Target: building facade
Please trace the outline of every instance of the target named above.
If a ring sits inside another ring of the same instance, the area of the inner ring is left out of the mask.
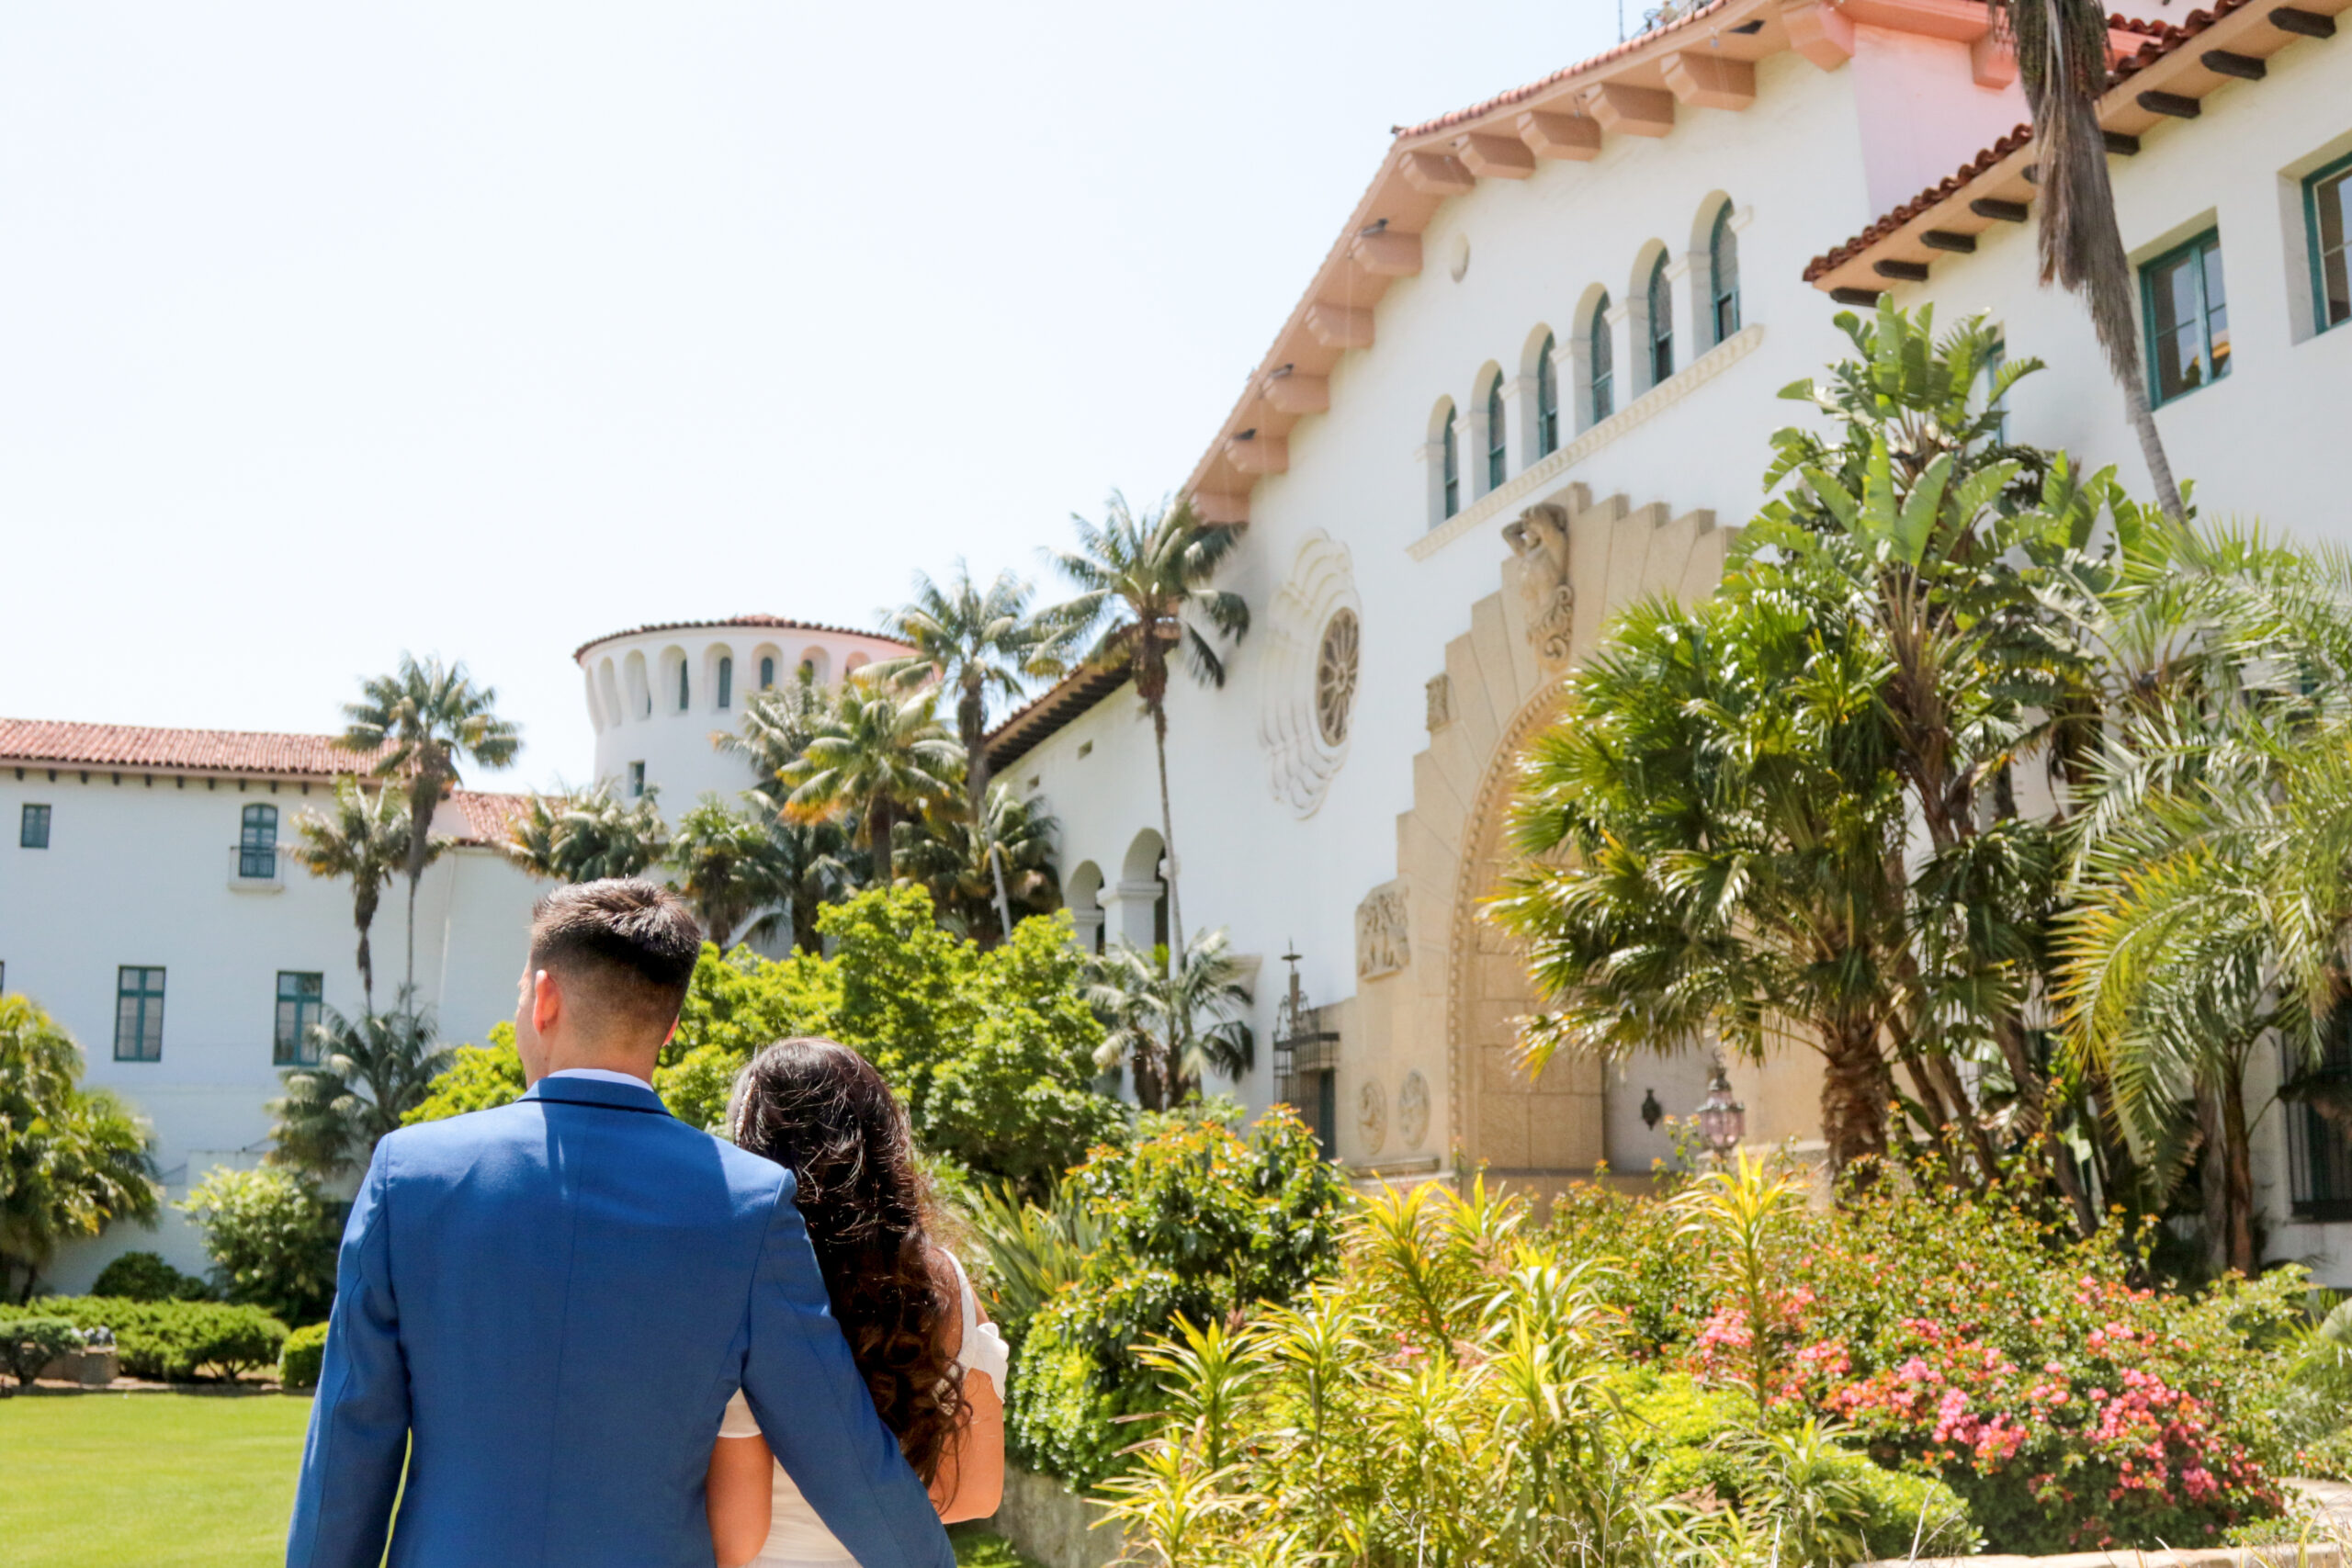
[[[2004,322],[2007,352],[2064,367],[2019,385],[2011,415],[2018,438],[2116,465],[2144,493],[2137,447],[2075,299],[2039,288],[2030,224],[2031,149],[2012,59],[1975,0],[1714,0],[1602,56],[1401,133],[1187,483],[1204,515],[1249,525],[1226,578],[1255,613],[1222,691],[1178,681],[1170,693],[1169,771],[1184,915],[1257,959],[1259,1039],[1275,1036],[1279,957],[1295,958],[1327,1047],[1307,1071],[1265,1049],[1240,1093],[1253,1104],[1287,1097],[1328,1118],[1334,1151],[1370,1179],[1481,1164],[1540,1192],[1606,1167],[1638,1173],[1668,1150],[1657,1122],[1700,1101],[1707,1063],[1696,1053],[1611,1066],[1559,1060],[1531,1083],[1511,1061],[1517,1020],[1533,1002],[1518,953],[1479,913],[1503,866],[1502,818],[1521,744],[1555,713],[1559,673],[1591,649],[1607,615],[1643,595],[1710,592],[1733,530],[1760,505],[1770,433],[1807,415],[1774,395],[1849,349],[1833,314],[1883,293]],[[2110,21],[2118,80],[2104,107],[2126,243],[2148,270],[2153,336],[2180,344],[2158,419],[2206,512],[2257,513],[2304,537],[2346,538],[2336,468],[2321,435],[2352,411],[2352,332],[2329,333],[2344,255],[2335,178],[2352,146],[2352,48],[2332,37],[2340,0],[2306,7],[2251,0],[2197,12],[2150,0]],[[997,772],[1041,795],[1062,823],[1064,887],[1086,941],[1146,940],[1166,916],[1153,738],[1130,688],[1097,678],[1066,682],[1010,716],[991,736]],[[2277,1247],[2352,1283],[2352,1230],[2319,1218],[2277,1110],[2265,1121],[2262,1181]],[[1734,1073],[1756,1142],[1817,1139],[1817,1070],[1803,1054]],[[2227,297],[2210,237],[2219,231],[2238,293]]]

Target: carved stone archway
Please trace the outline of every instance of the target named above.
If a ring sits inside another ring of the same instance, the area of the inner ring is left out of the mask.
[[[1730,535],[1702,511],[1674,517],[1662,503],[1634,509],[1623,495],[1594,503],[1583,485],[1570,485],[1524,511],[1503,533],[1510,549],[1498,591],[1472,605],[1469,630],[1447,645],[1444,671],[1429,682],[1430,746],[1414,759],[1414,807],[1397,818],[1399,880],[1366,896],[1403,916],[1381,953],[1410,954],[1401,965],[1370,962],[1360,934],[1358,1005],[1364,1073],[1387,1080],[1390,1091],[1418,1075],[1432,1099],[1428,1152],[1465,1168],[1483,1163],[1515,1183],[1550,1191],[1609,1156],[1603,1076],[1596,1064],[1560,1060],[1531,1082],[1514,1061],[1517,1024],[1534,1000],[1521,953],[1481,912],[1506,866],[1507,817],[1521,753],[1529,738],[1555,713],[1561,675],[1593,648],[1607,615],[1645,596],[1704,597],[1718,583]]]

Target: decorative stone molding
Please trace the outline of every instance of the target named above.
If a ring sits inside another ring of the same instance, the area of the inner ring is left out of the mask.
[[[1764,337],[1764,324],[1759,322],[1747,325],[1665,381],[1642,393],[1609,419],[1593,425],[1545,459],[1524,469],[1408,547],[1411,559],[1422,560],[1498,516],[1508,513],[1552,487],[1571,468],[1682,400],[1756,350]],[[1623,307],[1612,306],[1612,316]]]
[[[1366,1078],[1359,1089],[1357,1113],[1359,1136],[1363,1153],[1368,1156],[1378,1155],[1385,1144],[1388,1122],[1388,1110],[1385,1092],[1377,1078]]]
[[[1357,976],[1361,979],[1374,979],[1399,972],[1410,963],[1408,903],[1404,883],[1394,880],[1372,890],[1357,907],[1355,919]]]
[[[1332,780],[1346,759],[1355,698],[1363,613],[1347,547],[1317,529],[1300,544],[1288,579],[1269,605],[1261,692],[1261,739],[1268,752],[1271,791],[1300,818],[1310,816],[1321,806]]]
[[[1419,1148],[1428,1134],[1430,1118],[1430,1094],[1426,1078],[1419,1070],[1408,1073],[1400,1084],[1396,1098],[1396,1126],[1403,1146],[1408,1150]]]
[[[1452,722],[1452,681],[1450,675],[1441,673],[1425,683],[1425,725],[1432,734]]]
[[[1569,514],[1566,507],[1549,502],[1534,504],[1503,532],[1517,562],[1520,592],[1527,609],[1526,637],[1546,673],[1557,673],[1566,669],[1574,625],[1575,593],[1569,572]]]

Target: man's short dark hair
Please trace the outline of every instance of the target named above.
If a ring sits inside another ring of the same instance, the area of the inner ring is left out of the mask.
[[[678,1016],[700,953],[702,938],[698,921],[673,890],[640,877],[605,879],[565,886],[541,898],[534,908],[530,950],[530,966],[553,972],[575,989],[587,1015],[582,1021],[593,1034],[616,1024],[632,1032],[666,1032]]]

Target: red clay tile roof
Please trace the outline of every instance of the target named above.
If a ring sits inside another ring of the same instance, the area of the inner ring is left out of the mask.
[[[1553,72],[1536,81],[1414,126],[1393,128],[1394,134],[1403,138],[1419,137],[1483,118],[1499,108],[1532,98],[1564,81],[1654,43],[1657,39],[1691,25],[1727,7],[1733,0],[1708,0],[1692,11],[1576,63]]]
[[[2030,125],[2020,125],[1946,178],[1874,221],[1868,229],[1808,264],[1803,276],[1809,283],[1843,265],[1922,213],[1953,195],[2001,160],[2030,141]],[[2134,53],[2119,58],[2109,74],[2109,95],[2127,79],[2173,53],[2221,20],[2257,0],[2217,0],[2212,8],[2189,11],[2177,26],[2109,15],[2109,32],[2127,32],[2148,39]]]
[[[660,632],[739,626],[776,628],[858,637],[896,649],[912,650],[903,642],[864,628],[808,622],[754,613],[719,619],[650,624],[594,637],[574,650],[575,662],[589,649],[607,641]]]
[[[452,792],[446,805],[463,819],[463,830],[454,835],[458,842],[495,846],[504,843],[510,837],[514,825],[525,816],[535,797],[527,794],[492,793],[460,789]]]
[[[160,769],[196,772],[329,778],[363,772],[369,758],[341,749],[330,736],[176,728],[0,718],[0,758],[14,762],[117,769]]]

